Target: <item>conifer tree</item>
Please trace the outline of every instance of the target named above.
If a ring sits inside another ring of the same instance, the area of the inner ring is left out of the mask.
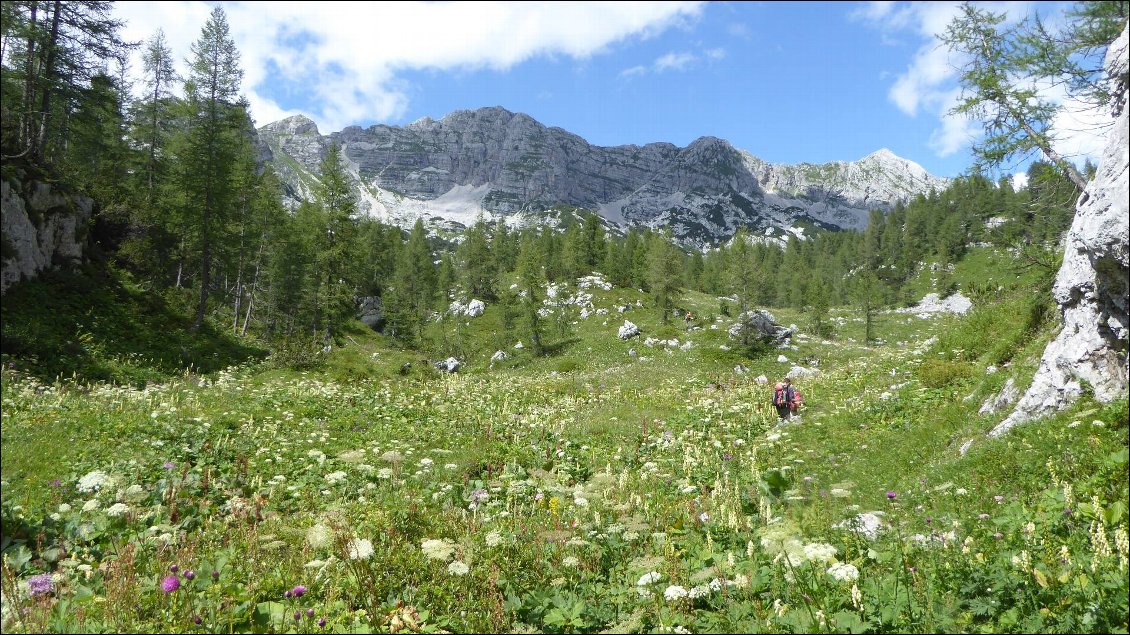
[[[543,257],[540,251],[539,239],[532,233],[527,233],[521,242],[517,265],[517,274],[520,290],[524,295],[521,302],[522,330],[530,342],[531,352],[535,355],[541,355],[544,351],[544,344],[542,340],[542,326],[539,312],[542,307],[543,288],[546,282],[543,266]]]
[[[464,234],[464,239],[459,249],[459,257],[463,286],[471,298],[481,298],[487,300],[497,299],[498,265],[489,245],[486,224],[480,216],[472,226]],[[440,291],[445,294],[447,290],[440,284]]]
[[[729,280],[728,289],[738,300],[738,314],[746,312],[755,302],[756,291],[760,282],[756,265],[753,256],[753,250],[750,244],[745,228],[741,228],[735,235],[729,248],[727,260],[729,265],[728,276]]]
[[[671,243],[669,234],[654,234],[648,252],[648,280],[653,302],[659,310],[661,319],[664,324],[669,323],[671,315],[682,294],[682,253]]]
[[[356,202],[338,145],[330,146],[320,166],[320,180],[316,195],[322,220],[316,240],[316,263],[319,279],[320,298],[318,304],[321,314],[316,317],[314,329],[324,329],[324,340],[326,345],[355,313],[355,292],[360,271],[357,265],[357,231],[354,216],[356,212]]]
[[[870,345],[874,340],[874,324],[876,315],[885,302],[885,288],[882,282],[873,271],[864,268],[854,274],[850,284],[850,292],[853,302],[860,311],[864,321],[865,332],[864,337],[865,344]]]
[[[247,119],[244,105],[238,94],[243,72],[239,67],[239,54],[231,37],[225,13],[221,7],[215,7],[202,30],[200,38],[192,44],[189,72],[185,85],[188,112],[184,153],[180,158],[180,180],[186,194],[185,209],[199,259],[199,299],[190,330],[198,330],[203,322],[212,285],[213,261],[218,244],[223,242],[232,210],[233,188],[232,170],[239,144],[238,136]]]

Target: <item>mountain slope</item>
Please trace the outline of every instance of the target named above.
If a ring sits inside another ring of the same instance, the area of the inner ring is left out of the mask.
[[[611,225],[669,227],[682,242],[701,245],[723,241],[743,226],[771,237],[803,232],[804,227],[863,229],[871,208],[886,209],[917,194],[944,187],[947,181],[884,149],[855,162],[789,165],[770,164],[715,137],[701,137],[683,149],[669,143],[598,147],[560,128],[548,128],[526,115],[499,108],[454,112],[437,121],[426,118],[403,127],[379,125],[364,129],[356,126],[322,136],[313,121],[300,115],[266,125],[258,131],[293,201],[311,194],[320,161],[330,143],[339,143],[355,180],[362,208],[385,221],[405,226],[421,217],[432,223],[467,226],[481,212],[487,219],[503,217],[516,224],[538,220],[541,213],[560,204],[595,210]]]

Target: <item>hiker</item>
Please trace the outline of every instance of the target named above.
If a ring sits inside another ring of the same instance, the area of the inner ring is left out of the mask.
[[[800,392],[796,387],[792,386],[791,378],[785,378],[785,387],[786,399],[790,412],[790,417],[800,416],[798,414],[799,405],[803,402],[803,398]]]
[[[772,399],[772,405],[776,408],[779,418],[783,421],[788,420],[791,415],[791,411],[790,404],[792,395],[791,391],[791,387],[787,388],[785,384],[779,383],[775,383]]]
[[[688,309],[684,316],[685,329],[689,331],[692,327],[693,322],[694,318],[692,313]]]

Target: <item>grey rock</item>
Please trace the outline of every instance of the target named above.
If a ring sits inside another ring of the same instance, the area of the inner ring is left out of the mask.
[[[67,192],[55,185],[27,178],[23,170],[15,170],[13,177],[5,177],[0,185],[0,227],[4,245],[4,253],[0,270],[0,294],[6,292],[10,286],[22,280],[33,279],[46,269],[79,264],[84,258],[86,243],[85,229],[93,209],[93,201],[89,198]]]
[[[998,437],[1020,423],[1065,407],[1082,395],[1084,382],[1091,387],[1097,400],[1107,402],[1126,397],[1129,372],[1127,358],[1130,292],[1128,273],[1130,269],[1130,218],[1128,214],[1130,182],[1128,178],[1130,138],[1127,103],[1129,27],[1125,27],[1120,36],[1108,49],[1105,68],[1117,89],[1112,105],[1118,119],[1109,136],[1097,173],[1080,198],[1073,223],[1067,235],[1063,262],[1053,288],[1053,294],[1062,311],[1063,327],[1059,334],[1046,348],[1032,383],[1009,416],[990,432],[990,436]]]
[[[358,319],[372,329],[378,330],[383,326],[385,319],[381,299],[379,296],[366,296],[357,299],[359,309],[358,314]]]
[[[618,336],[622,341],[639,335],[640,331],[637,325],[629,321],[625,320],[624,324],[618,329]]]
[[[758,339],[778,345],[785,342],[793,333],[792,329],[777,324],[773,315],[765,310],[746,311],[738,317],[739,321],[730,326],[728,330],[731,339],[744,340],[751,338]]]
[[[1016,402],[1019,395],[1019,390],[1016,385],[1014,378],[1010,377],[1002,388],[1000,392],[987,398],[982,404],[979,410],[979,414],[986,415],[993,414],[1010,406]]]
[[[464,310],[464,315],[472,318],[481,316],[485,310],[485,303],[477,299],[472,299],[467,305]]]
[[[437,362],[433,364],[433,367],[441,371],[449,373],[455,373],[462,366],[462,362],[452,356],[448,358]]]
[[[800,366],[793,366],[786,375],[786,378],[793,379],[806,379],[818,377],[820,373],[819,369],[811,368],[807,368]]]

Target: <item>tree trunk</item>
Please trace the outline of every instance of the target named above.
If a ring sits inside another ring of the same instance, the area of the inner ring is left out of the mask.
[[[37,139],[34,145],[33,156],[42,159],[45,153],[51,106],[51,86],[53,79],[58,38],[58,34],[61,11],[61,2],[57,0],[53,4],[53,12],[50,35],[47,43],[46,58],[41,76],[43,87],[41,96],[40,113],[41,117]]]

